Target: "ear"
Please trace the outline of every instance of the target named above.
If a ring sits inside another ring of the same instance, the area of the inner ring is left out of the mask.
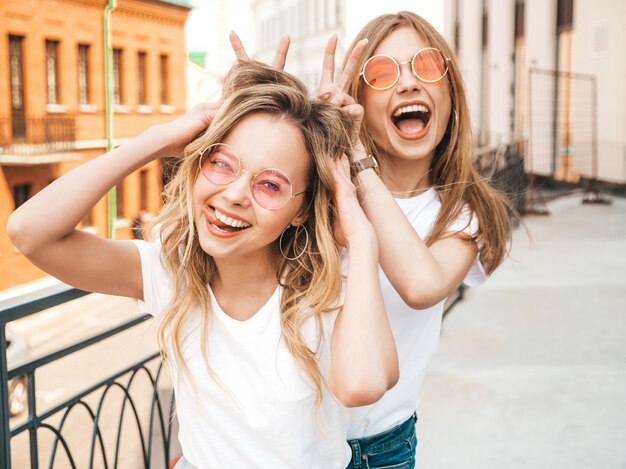
[[[308,214],[301,212],[291,221],[291,225],[295,227],[299,226],[303,224],[307,221],[308,217]]]

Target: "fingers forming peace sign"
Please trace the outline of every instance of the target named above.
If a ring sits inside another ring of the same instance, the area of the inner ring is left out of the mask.
[[[335,33],[329,40],[326,46],[324,56],[320,83],[318,97],[324,97],[325,94],[330,93],[329,99],[332,103],[336,100],[342,101],[345,98],[340,95],[347,93],[353,78],[357,72],[357,65],[359,60],[367,45],[368,39],[363,39],[356,44],[352,51],[344,69],[337,83],[334,83],[335,65],[335,57],[338,40],[338,36]],[[341,106],[341,101],[335,103]]]
[[[285,65],[290,44],[290,38],[288,35],[282,37],[279,41],[272,67],[278,70],[284,70]],[[250,59],[238,35],[234,31],[230,31],[229,38],[231,45],[238,61],[248,61]]]
[[[361,39],[355,46],[352,51],[344,69],[338,81],[334,83],[335,65],[335,57],[338,40],[338,36],[335,33],[329,40],[326,46],[325,50],[320,83],[316,96],[318,100],[326,101],[341,107],[351,115],[355,124],[355,133],[354,138],[358,143],[358,137],[363,116],[363,108],[348,93],[351,83],[356,73],[358,73],[357,65],[367,45],[368,39]]]

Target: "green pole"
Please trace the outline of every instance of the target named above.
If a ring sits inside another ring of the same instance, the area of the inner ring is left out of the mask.
[[[104,48],[105,70],[105,100],[106,130],[106,152],[113,150],[113,111],[112,113],[113,99],[112,50],[110,36],[110,25],[111,15],[117,6],[117,0],[110,0],[104,11]],[[114,234],[114,229],[116,218],[116,188],[114,187],[107,193],[108,219],[108,237],[113,240]]]

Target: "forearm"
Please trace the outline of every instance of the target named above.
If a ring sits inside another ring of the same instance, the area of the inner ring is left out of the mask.
[[[160,156],[165,148],[157,128],[151,128],[123,146],[115,149],[80,166],[54,181],[22,205],[10,216],[7,228],[7,232],[18,249],[24,253],[33,252],[71,233],[85,215],[106,193],[110,189],[127,175]]]
[[[424,309],[440,301],[448,294],[448,285],[439,263],[429,248],[412,226],[378,175],[372,169],[359,172],[357,185],[362,206],[378,237],[380,257],[380,263],[388,279],[405,302],[415,309]]]
[[[395,344],[387,316],[380,287],[378,273],[378,259],[376,243],[360,242],[353,242],[348,249],[349,255],[349,264],[345,288],[344,305],[336,321],[332,341],[332,354],[331,377],[343,403],[348,406],[361,406],[375,402],[396,383],[399,375],[397,354]]]

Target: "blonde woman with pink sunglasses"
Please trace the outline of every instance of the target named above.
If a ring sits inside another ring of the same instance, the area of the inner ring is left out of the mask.
[[[179,468],[342,468],[350,461],[350,449],[345,440],[349,408],[377,401],[398,379],[397,356],[377,277],[378,249],[375,234],[358,203],[346,158],[351,152],[352,118],[332,104],[311,101],[303,84],[292,76],[260,64],[247,62],[236,65],[226,78],[223,104],[200,104],[175,121],[148,129],[130,142],[84,164],[55,181],[16,210],[9,219],[7,232],[17,248],[37,266],[67,283],[85,290],[137,298],[142,310],[157,317],[159,344],[171,371],[180,430],[178,436],[184,456],[177,464]],[[155,221],[159,242],[106,240],[75,228],[84,216],[115,184],[148,162],[170,154],[183,156],[176,174],[165,190],[165,204]],[[350,263],[346,278],[342,280],[338,239],[347,251]]]

